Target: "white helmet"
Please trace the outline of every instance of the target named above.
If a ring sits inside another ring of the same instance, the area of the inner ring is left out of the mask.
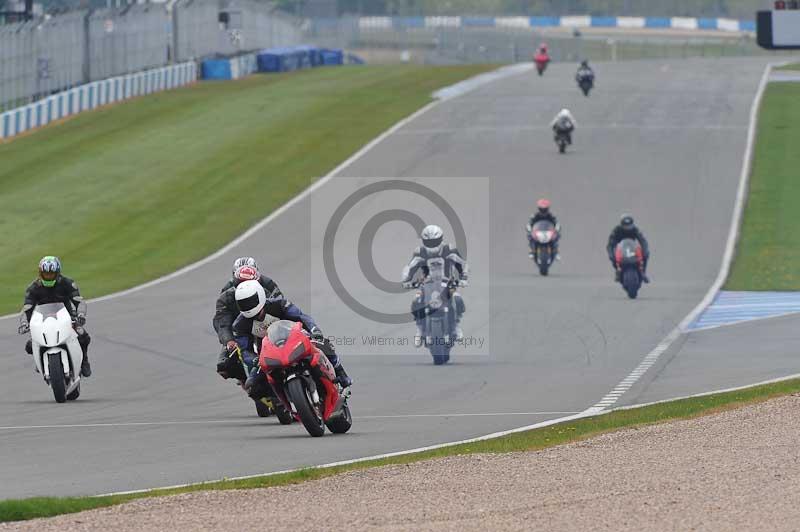
[[[236,305],[244,317],[248,318],[254,318],[264,308],[267,298],[264,288],[257,280],[248,280],[242,282],[236,287],[235,294]]]
[[[233,266],[232,270],[234,274],[240,267],[245,266],[250,266],[258,270],[257,262],[256,262],[255,258],[251,257],[240,257],[235,260]]]
[[[563,108],[559,111],[558,116],[560,117],[569,116],[571,115],[570,111],[566,108]]]
[[[421,238],[424,246],[429,252],[434,253],[438,252],[443,240],[443,231],[438,225],[428,225],[421,231]]]

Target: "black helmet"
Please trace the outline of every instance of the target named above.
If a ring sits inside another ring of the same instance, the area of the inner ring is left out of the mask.
[[[584,60],[581,62],[581,66],[585,68],[588,68],[588,60]]]
[[[620,224],[623,229],[629,230],[634,228],[635,226],[633,217],[630,215],[626,214],[621,217]]]

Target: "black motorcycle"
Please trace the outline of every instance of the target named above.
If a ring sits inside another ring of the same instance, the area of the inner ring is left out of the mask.
[[[578,74],[576,76],[576,80],[580,89],[581,89],[585,96],[589,97],[589,93],[593,87],[594,81],[594,74]]]

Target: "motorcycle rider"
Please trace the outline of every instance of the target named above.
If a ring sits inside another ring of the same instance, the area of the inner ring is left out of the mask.
[[[577,125],[575,120],[571,113],[567,108],[562,108],[551,122],[550,126],[553,130],[557,139],[560,134],[565,134],[568,144],[572,144],[571,134]]]
[[[535,243],[531,232],[534,225],[540,221],[550,221],[556,227],[557,235],[555,239],[551,244],[556,261],[560,259],[558,244],[560,237],[560,228],[556,217],[550,210],[551,203],[548,199],[542,198],[537,201],[537,212],[531,216],[526,227],[527,231],[530,249],[529,255],[530,259],[534,257],[533,251],[535,248]]]
[[[611,262],[615,272],[615,282],[620,282],[620,272],[617,267],[615,256],[616,247],[623,239],[633,239],[639,242],[641,246],[643,255],[642,276],[642,280],[646,283],[650,282],[649,278],[646,273],[647,266],[649,258],[649,246],[647,241],[643,234],[635,224],[632,215],[625,214],[621,217],[620,224],[613,228],[608,240],[607,249],[608,257]]]
[[[255,258],[251,257],[240,257],[235,260],[232,269],[233,276],[223,287],[220,292],[222,293],[231,288],[235,288],[239,283],[236,278],[236,273],[239,268],[246,266],[253,267],[257,272],[259,269]],[[258,279],[267,292],[268,297],[278,297],[282,296],[280,290],[272,279],[261,274]]]
[[[454,269],[459,275],[459,286],[468,286],[468,265],[457,249],[444,242],[442,229],[436,225],[428,225],[421,231],[422,246],[415,249],[410,261],[403,269],[401,284],[405,288],[413,288],[415,279],[419,276],[423,279],[428,276],[428,260],[434,258],[443,258],[445,262],[444,274],[449,279],[453,279]],[[422,344],[424,319],[424,309],[416,298],[412,303],[412,314],[417,326],[417,333],[415,337],[415,346],[419,348]],[[456,313],[455,330],[457,340],[462,340],[463,332],[459,324],[465,311],[465,305],[460,294],[457,290],[453,295]]]
[[[548,47],[546,43],[542,42],[538,47],[535,54],[533,58],[534,62],[540,70],[549,63],[550,57],[548,51]]]
[[[75,281],[61,274],[62,265],[59,259],[54,256],[45,256],[40,260],[38,268],[39,275],[26,289],[23,307],[27,322],[30,323],[34,308],[38,305],[50,303],[63,303],[72,317],[74,323],[78,341],[83,353],[83,358],[80,371],[82,377],[89,377],[92,373],[90,364],[88,360],[88,349],[91,339],[84,327],[86,317],[78,314],[78,305],[84,300]],[[28,354],[32,354],[32,339],[27,339],[25,350]]]
[[[352,385],[352,380],[347,374],[339,358],[329,340],[325,338],[321,330],[310,316],[306,315],[295,305],[283,297],[268,299],[264,287],[255,280],[247,280],[238,285],[235,290],[235,298],[237,306],[241,313],[232,326],[233,335],[238,339],[247,338],[250,345],[244,347],[251,352],[256,364],[262,341],[270,324],[278,320],[289,320],[302,323],[304,328],[309,334],[312,342],[328,359],[334,367],[338,382],[343,388]],[[260,369],[248,378],[245,387],[252,399],[273,395],[264,372]]]
[[[218,336],[219,341],[223,348],[218,357],[217,372],[225,379],[229,378],[228,367],[230,356],[237,346],[232,329],[233,323],[240,314],[235,299],[235,287],[242,282],[250,280],[257,281],[267,290],[271,289],[279,296],[281,295],[279,290],[272,280],[260,274],[254,266],[242,265],[235,271],[232,279],[229,283],[231,286],[221,292],[216,302],[215,314],[212,320],[212,325]]]
[[[593,69],[589,65],[587,60],[583,60],[579,66],[576,75],[576,80],[579,84],[584,79],[589,79],[593,82],[595,75]]]

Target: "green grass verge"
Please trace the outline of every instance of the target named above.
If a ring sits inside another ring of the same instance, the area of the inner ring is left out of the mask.
[[[734,264],[725,288],[729,290],[800,290],[800,181],[796,172],[800,166],[800,150],[796,144],[800,134],[800,83],[770,83],[767,87],[760,107],[754,156],[747,202]]]
[[[182,488],[154,490],[137,494],[96,497],[39,498],[0,501],[0,522],[25,520],[104,507],[137,499],[198,491],[230,489],[247,489],[279,486],[327,477],[348,471],[390,465],[411,463],[447,456],[481,453],[494,453],[532,451],[581,440],[597,435],[622,429],[702,416],[747,405],[790,394],[800,392],[800,378],[731,392],[674,401],[633,409],[615,411],[608,414],[574,421],[485,441],[458,445],[425,452],[322,469],[306,469],[291,473],[240,480],[228,480],[198,484]]]
[[[260,75],[233,82],[207,82],[138,99],[85,114],[0,145],[0,225],[5,253],[0,255],[0,314],[20,309],[25,286],[35,277],[39,257],[50,253],[61,257],[67,274],[77,279],[86,297],[93,297],[130,287],[160,276],[210,254],[295,195],[390,126],[430,101],[432,91],[496,67],[474,65],[449,67],[412,66],[327,68],[277,75]]]
[[[781,70],[796,71],[800,70],[800,63],[794,63],[786,65],[776,68],[776,70]]]

